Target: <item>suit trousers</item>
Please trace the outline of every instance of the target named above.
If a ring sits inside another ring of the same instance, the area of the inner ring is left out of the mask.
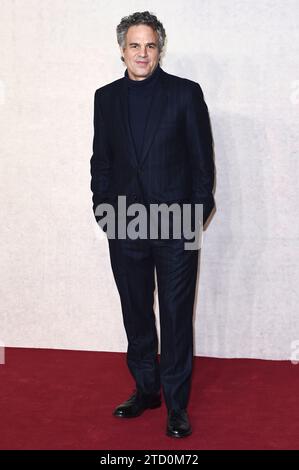
[[[112,270],[120,298],[123,320],[128,342],[126,359],[128,367],[136,383],[136,389],[145,394],[153,394],[159,392],[162,385],[164,399],[168,409],[186,409],[190,394],[193,358],[193,313],[198,265],[199,249],[189,250],[184,249],[184,244],[186,240],[183,235],[181,238],[164,239],[160,237],[156,239],[128,239],[108,238],[110,259]],[[155,268],[157,278],[160,324],[160,362],[158,358],[158,340],[154,310],[155,274]]]

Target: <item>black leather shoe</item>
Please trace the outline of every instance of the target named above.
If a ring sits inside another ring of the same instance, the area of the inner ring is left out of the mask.
[[[170,409],[168,412],[167,427],[166,434],[171,437],[179,438],[189,436],[192,432],[192,430],[187,413],[185,409]]]
[[[153,395],[145,395],[139,392],[140,391],[135,391],[133,395],[126,401],[120,405],[114,410],[113,415],[117,417],[126,418],[133,418],[139,416],[147,409],[153,409],[157,408],[161,406],[161,397],[160,393]]]

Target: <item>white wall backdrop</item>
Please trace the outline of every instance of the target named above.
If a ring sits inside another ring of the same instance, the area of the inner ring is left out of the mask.
[[[96,88],[123,76],[124,70],[116,41],[115,28],[122,16],[149,9],[163,22],[168,38],[161,66],[166,71],[201,83],[209,109],[214,133],[217,174],[216,200],[217,211],[204,236],[196,304],[196,355],[289,359],[299,337],[298,292],[299,270],[298,166],[299,56],[299,0],[166,0],[162,1],[46,0],[0,0],[0,23],[1,229],[1,295],[0,340],[8,346],[114,351],[125,351],[127,344],[122,322],[120,302],[110,266],[107,241],[94,221],[91,206],[89,163],[92,152],[93,95]]]

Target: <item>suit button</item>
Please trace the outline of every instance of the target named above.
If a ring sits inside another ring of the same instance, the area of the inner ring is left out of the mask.
[[[137,201],[137,196],[138,195],[134,194],[133,193],[132,198],[134,201]]]

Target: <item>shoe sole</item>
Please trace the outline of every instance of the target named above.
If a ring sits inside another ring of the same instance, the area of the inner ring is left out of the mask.
[[[180,435],[178,434],[172,433],[168,431],[166,431],[166,435],[170,437],[177,438],[182,438],[190,436],[192,434],[192,430],[189,431],[185,433]]]
[[[139,413],[134,415],[132,415],[116,414],[113,411],[112,415],[118,418],[127,419],[138,417],[142,415],[146,410],[151,409],[156,409],[160,407],[161,407],[162,402],[159,403],[155,404],[154,404],[146,408]]]

